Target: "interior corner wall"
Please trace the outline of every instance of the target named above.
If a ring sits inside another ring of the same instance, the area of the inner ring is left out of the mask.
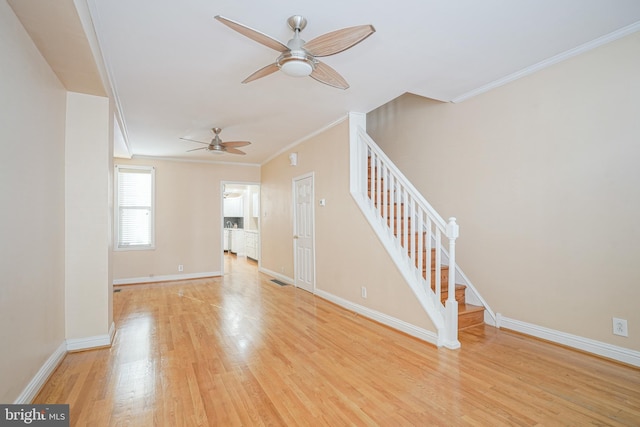
[[[640,262],[640,166],[640,31],[458,104],[442,103],[407,94],[368,114],[368,132],[443,217],[456,216],[460,225],[460,237],[457,244],[457,262],[494,311],[512,319],[633,350],[640,350]],[[612,316],[628,320],[629,338],[612,335]]]
[[[66,197],[65,214],[65,251],[66,255],[65,282],[66,339],[86,341],[88,347],[95,340],[104,344],[109,334],[111,314],[109,310],[112,288],[110,280],[110,244],[111,230],[110,197],[112,158],[112,116],[108,98],[68,92],[67,101],[65,154],[65,193]]]
[[[349,120],[345,120],[279,155],[262,166],[261,173],[261,268],[266,272],[274,272],[292,280],[294,276],[293,243],[293,179],[309,173],[314,173],[315,249],[316,288],[333,296],[406,322],[423,329],[435,332],[435,328],[350,194],[349,185]],[[289,152],[298,152],[298,166],[289,166]],[[361,297],[361,286],[367,287],[367,299]],[[319,199],[325,199],[326,203],[324,207],[319,206]]]
[[[0,161],[0,193],[3,203],[0,215],[0,403],[14,403],[44,364],[64,343],[64,152],[66,91],[43,58],[6,2],[0,0],[0,95],[0,141],[3,151]]]

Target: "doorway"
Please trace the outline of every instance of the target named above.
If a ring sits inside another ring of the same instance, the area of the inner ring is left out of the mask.
[[[228,255],[249,261],[260,263],[260,185],[251,183],[240,183],[222,182],[222,245],[221,269],[223,273],[225,264],[224,257]]]
[[[294,179],[293,186],[294,220],[294,282],[295,286],[308,291],[314,294],[315,288],[315,256],[314,233],[315,229],[314,214],[314,174],[310,173]]]

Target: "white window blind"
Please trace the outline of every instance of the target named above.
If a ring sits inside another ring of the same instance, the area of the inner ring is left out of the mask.
[[[116,166],[116,204],[116,231],[115,235],[117,240],[115,247],[119,249],[149,249],[154,247],[154,185],[155,171],[153,167],[131,166]]]

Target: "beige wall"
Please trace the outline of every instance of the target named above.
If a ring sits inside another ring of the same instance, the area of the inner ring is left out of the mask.
[[[510,318],[639,351],[640,347],[640,166],[640,32],[459,104],[444,104],[407,94],[367,115],[369,133],[443,217],[455,216],[459,219],[458,263],[494,310]],[[612,316],[628,319],[629,338],[612,336]]]
[[[110,305],[112,294],[110,263],[111,252],[110,247],[111,228],[110,201],[110,182],[113,156],[112,117],[108,98],[68,92],[67,99],[65,158],[66,162],[65,252],[66,260],[65,287],[66,339],[85,339],[93,337],[106,337],[112,322],[112,311]]]
[[[13,403],[48,358],[63,344],[65,336],[64,313],[64,161],[66,92],[37,50],[6,2],[0,0],[0,55],[1,61],[0,94],[0,139],[3,153],[0,159],[0,194],[2,198],[0,219],[0,403]]]
[[[300,144],[263,165],[261,176],[261,267],[289,278],[293,277],[293,251],[292,184],[295,177],[313,172],[315,187],[315,222],[316,288],[359,305],[375,310],[425,329],[435,331],[434,327],[406,284],[349,193],[349,121],[345,121]],[[290,167],[288,156],[290,152],[298,152],[298,166]],[[368,299],[361,298],[361,286],[367,286]],[[326,198],[326,207],[319,207],[318,201]]]
[[[123,279],[152,278],[159,276],[184,275],[206,273],[218,273],[222,271],[222,251],[221,242],[222,216],[221,203],[221,181],[257,183],[260,178],[260,168],[256,166],[247,166],[227,164],[212,164],[141,159],[115,159],[114,164],[131,165],[150,165],[156,168],[155,176],[156,184],[155,250],[113,251],[113,278],[116,282]],[[184,266],[184,271],[179,273],[177,268],[180,264]]]

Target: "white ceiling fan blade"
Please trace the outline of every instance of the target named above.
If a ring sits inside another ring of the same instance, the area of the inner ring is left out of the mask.
[[[319,57],[334,55],[352,47],[362,41],[375,32],[375,28],[371,25],[361,25],[337,30],[320,36],[306,43],[303,47],[307,52],[314,56]]]
[[[232,20],[219,15],[214,18],[232,29],[249,38],[265,46],[280,52],[288,51],[288,47],[279,41],[263,33]]]
[[[246,153],[242,151],[235,148],[229,147],[225,147],[225,151],[228,153],[241,155],[245,155]]]
[[[190,139],[186,138],[184,138],[180,137],[179,139],[187,141],[194,142],[202,144],[209,145],[209,143],[207,143],[203,142]]]
[[[274,63],[266,66],[260,69],[249,76],[242,81],[242,83],[248,83],[271,74],[279,70],[279,67]]]
[[[336,88],[342,89],[346,89],[350,86],[343,77],[339,73],[329,66],[324,63],[318,61],[314,70],[309,76],[320,82]]]
[[[228,148],[229,147],[241,147],[246,146],[251,144],[251,142],[247,141],[231,141],[227,142],[222,142],[221,145]]]
[[[197,148],[189,150],[186,151],[189,152],[200,150],[207,149],[207,147],[200,147],[202,148]]]

